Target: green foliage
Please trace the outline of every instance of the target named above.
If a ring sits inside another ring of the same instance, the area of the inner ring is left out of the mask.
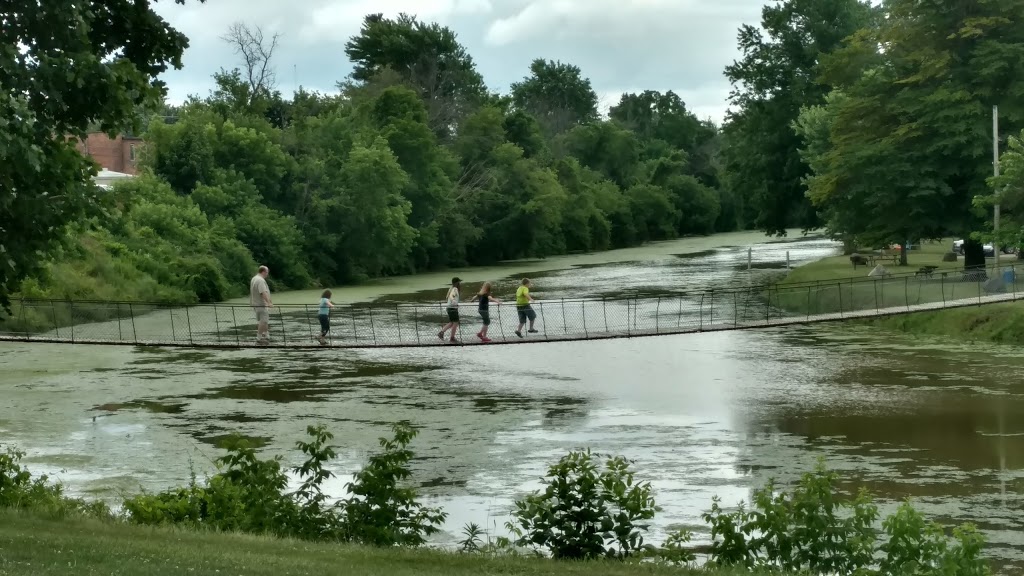
[[[156,115],[148,107],[135,114],[148,121],[140,177],[103,196],[105,210],[86,216],[79,210],[72,226],[56,225],[66,246],[19,280],[22,296],[159,301],[169,303],[207,302],[240,296],[258,264],[268,265],[273,290],[334,285],[375,277],[522,258],[626,247],[653,240],[734,229],[739,221],[737,196],[721,186],[719,128],[696,118],[674,92],[626,94],[608,121],[599,118],[595,91],[576,65],[539,59],[507,95],[488,94],[470,56],[451,29],[406,15],[390,18],[369,14],[345,48],[355,66],[340,95],[329,97],[300,90],[289,100],[238,70],[217,72],[210,95]],[[30,317],[18,320],[28,327],[50,325],[54,319]],[[85,174],[61,176],[67,182],[85,182]]]
[[[755,491],[750,510],[742,505],[734,511],[723,510],[717,497],[703,519],[711,526],[712,544],[709,562],[717,566],[741,566],[751,569],[770,569],[815,574],[893,575],[990,574],[987,565],[980,555],[982,539],[973,526],[965,525],[953,530],[957,545],[950,547],[946,536],[938,525],[926,521],[907,503],[881,523],[887,540],[879,542],[874,525],[880,515],[870,496],[863,490],[852,499],[841,498],[837,492],[838,476],[820,463],[815,471],[804,475],[791,493],[777,492],[773,483]]]
[[[334,475],[324,466],[337,455],[329,443],[334,437],[322,426],[311,426],[306,430],[311,440],[297,442],[296,446],[307,459],[291,471],[302,480],[299,489],[287,493],[288,478],[278,459],[261,460],[243,438],[227,443],[228,453],[216,460],[222,470],[200,485],[194,477],[188,486],[153,494],[144,494],[126,499],[124,505],[128,521],[145,525],[178,524],[227,531],[236,531],[322,541],[342,541],[384,546],[402,545],[417,546],[425,543],[425,537],[436,532],[447,515],[441,511],[423,506],[416,498],[415,490],[400,485],[410,475],[408,463],[413,454],[407,447],[416,433],[409,425],[394,425],[394,439],[380,439],[383,452],[373,456],[347,487],[351,497],[335,504],[329,504],[321,486]]]
[[[163,93],[163,85],[154,79],[170,65],[179,68],[188,40],[152,11],[149,1],[133,2],[118,0],[99,7],[69,0],[56,0],[43,4],[30,0],[14,0],[4,4],[4,42],[0,52],[0,145],[5,170],[0,173],[0,304],[5,308],[20,282],[42,266],[41,254],[51,253],[65,238],[64,227],[90,214],[97,201],[97,190],[91,181],[97,166],[76,152],[74,138],[83,138],[91,125],[109,133],[134,127],[140,107],[156,105]]]
[[[101,502],[89,503],[83,500],[65,496],[61,484],[51,483],[46,475],[33,478],[31,474],[20,462],[25,454],[9,446],[0,455],[0,509],[9,508],[40,511],[61,516],[74,514],[92,516],[98,518],[111,518],[110,510]]]
[[[367,466],[357,473],[353,481],[346,486],[352,496],[342,504],[344,522],[350,538],[359,542],[383,546],[403,545],[416,546],[425,543],[425,538],[437,532],[448,514],[438,509],[427,507],[417,501],[415,491],[411,488],[399,486],[412,474],[408,465],[414,455],[407,445],[416,437],[416,431],[408,424],[397,424],[393,426],[394,438],[380,438],[381,453],[371,456]]]
[[[542,482],[546,485],[543,491],[516,502],[515,523],[508,526],[518,535],[517,546],[532,546],[549,551],[555,559],[589,560],[604,557],[625,559],[644,547],[643,535],[657,510],[649,482],[636,482],[629,462],[621,457],[608,457],[600,469],[590,451],[571,452],[550,468]]]
[[[1013,133],[1024,127],[1024,110],[1021,106],[1024,84],[1019,71],[1024,34],[1014,23],[1024,18],[1024,4],[1005,0],[984,2],[967,11],[950,10],[943,4],[922,4],[908,0],[889,0],[880,7],[884,16],[852,36],[846,46],[822,60],[821,76],[841,92],[827,101],[825,110],[807,110],[798,126],[815,141],[803,150],[815,173],[808,181],[808,196],[825,216],[831,234],[873,243],[955,235],[966,238],[965,266],[983,265],[984,259],[978,240],[987,227],[985,211],[995,200],[984,184],[991,171],[992,105],[999,105],[1001,129]],[[1011,215],[1001,243],[1016,242],[1021,223]],[[996,187],[1002,195],[1004,184]]]
[[[510,88],[512,102],[516,109],[532,115],[549,136],[559,134],[573,126],[593,123],[598,118],[597,105],[598,100],[589,80],[582,76],[580,69],[575,65],[541,59],[535,59],[530,66],[530,75],[519,82],[513,83]]]
[[[407,424],[395,424],[393,438],[380,438],[381,452],[374,454],[346,487],[350,497],[332,504],[321,488],[333,475],[325,466],[337,456],[330,444],[333,437],[323,426],[307,427],[308,440],[295,443],[306,459],[291,471],[301,480],[298,489],[287,492],[288,478],[279,458],[262,460],[243,438],[229,440],[226,454],[216,461],[221,470],[201,484],[193,477],[188,486],[126,499],[121,520],[134,525],[169,525],[291,537],[309,541],[350,542],[386,547],[423,545],[448,516],[419,502],[413,489],[401,485],[410,477],[411,443],[417,432]],[[955,527],[951,537],[905,502],[876,529],[878,510],[864,490],[851,499],[839,495],[837,475],[820,464],[787,492],[777,490],[773,482],[753,492],[752,506],[725,510],[717,498],[703,518],[710,526],[712,544],[705,568],[748,573],[854,574],[858,576],[989,576],[982,535],[970,524]],[[661,546],[644,543],[648,525],[658,510],[650,483],[636,478],[630,462],[621,457],[600,457],[588,451],[571,452],[552,465],[543,479],[544,488],[516,502],[507,528],[514,538],[492,537],[474,523],[464,527],[461,552],[508,556],[529,550],[565,560],[614,559],[625,562],[692,566],[696,563],[689,530],[671,532]],[[106,506],[66,497],[59,484],[50,483],[46,476],[35,478],[19,464],[23,454],[10,448],[0,455],[0,507],[33,510],[64,516],[75,514],[114,520]]]
[[[729,140],[724,152],[732,190],[745,198],[752,208],[753,224],[769,233],[782,234],[790,227],[817,228],[819,223],[816,212],[805,197],[802,180],[808,170],[798,151],[803,145],[802,137],[790,127],[802,107],[818,105],[830,90],[829,86],[818,82],[820,60],[840,47],[844,39],[866,24],[870,13],[869,4],[858,0],[776,0],[762,9],[761,28],[745,23],[737,34],[743,58],[726,68],[726,75],[735,87],[729,100],[733,106],[725,130]]]

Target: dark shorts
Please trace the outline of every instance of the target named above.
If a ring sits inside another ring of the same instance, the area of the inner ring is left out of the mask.
[[[482,322],[485,326],[490,324],[490,318],[488,309],[480,309],[479,312]]]
[[[447,311],[448,317],[451,322],[459,322],[459,308],[448,308]]]
[[[517,306],[517,311],[520,323],[524,323],[528,320],[532,321],[536,319],[536,313],[529,304],[524,306]]]
[[[329,315],[318,315],[318,317],[322,332],[325,333],[329,332],[330,326]]]

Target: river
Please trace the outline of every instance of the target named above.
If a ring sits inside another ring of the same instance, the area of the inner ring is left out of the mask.
[[[71,492],[112,501],[141,489],[156,490],[187,482],[192,469],[209,473],[224,436],[238,432],[264,444],[266,454],[282,454],[289,466],[300,460],[293,447],[309,423],[326,423],[339,449],[330,490],[336,497],[393,421],[409,420],[419,427],[413,478],[430,501],[451,513],[441,543],[456,541],[468,521],[500,532],[513,498],[536,488],[545,468],[570,449],[583,447],[633,458],[638,475],[653,482],[662,511],[656,520],[654,540],[673,528],[692,527],[700,538],[708,537],[700,518],[715,495],[734,505],[771,477],[790,483],[820,458],[844,475],[844,488],[868,487],[882,502],[884,513],[906,497],[929,516],[946,523],[973,521],[985,532],[994,567],[1006,572],[1024,569],[1024,389],[1018,375],[1024,368],[1024,355],[1014,348],[909,338],[845,325],[835,325],[529,346],[371,350],[196,350],[0,343],[0,435],[27,452],[30,469],[60,478]],[[457,272],[468,282],[494,279],[505,297],[521,276],[530,275],[540,297],[600,296],[635,290],[667,292],[763,280],[785,267],[787,250],[794,265],[834,253],[835,245],[823,240],[767,243],[759,235],[737,235],[656,244],[645,248]],[[397,279],[334,291],[341,302],[426,300],[442,298],[448,273]],[[313,292],[275,295],[278,303],[309,301]],[[747,246],[754,242],[753,269],[747,273]]]

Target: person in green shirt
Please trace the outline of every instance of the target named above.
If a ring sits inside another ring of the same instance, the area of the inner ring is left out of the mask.
[[[525,325],[529,320],[529,333],[534,333],[538,332],[534,327],[536,314],[531,305],[535,300],[530,294],[531,282],[528,278],[524,278],[521,283],[516,292],[516,303],[519,320],[519,324],[515,333],[520,339],[524,337],[522,331]]]

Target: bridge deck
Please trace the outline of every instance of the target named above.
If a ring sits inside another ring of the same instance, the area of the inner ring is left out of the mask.
[[[557,300],[536,303],[538,333],[519,338],[513,333],[518,322],[514,306],[492,307],[491,343],[480,342],[475,335],[480,319],[464,305],[458,346],[466,346],[595,340],[754,329],[888,316],[1014,301],[1024,295],[1014,288],[1011,292],[985,295],[979,284],[934,292],[915,280],[916,302],[912,303],[910,280],[806,286],[793,289],[764,287],[713,293],[607,300]],[[256,344],[253,312],[246,306],[213,305],[175,308],[133,303],[20,302],[22,315],[51,314],[57,327],[47,332],[0,332],[0,341],[205,348],[391,348],[453,346],[437,338],[437,330],[446,319],[442,305],[398,305],[386,308],[361,306],[335,308],[329,342],[322,346],[316,339],[319,330],[314,307],[280,307],[272,317],[270,344]],[[843,300],[845,294],[850,309],[840,312],[814,313],[824,298]],[[109,320],[61,325],[59,316],[77,307],[70,320],[107,314]],[[941,296],[933,301],[921,301],[923,292]],[[906,302],[892,306],[892,293]],[[806,308],[801,314],[792,312],[794,307]]]

